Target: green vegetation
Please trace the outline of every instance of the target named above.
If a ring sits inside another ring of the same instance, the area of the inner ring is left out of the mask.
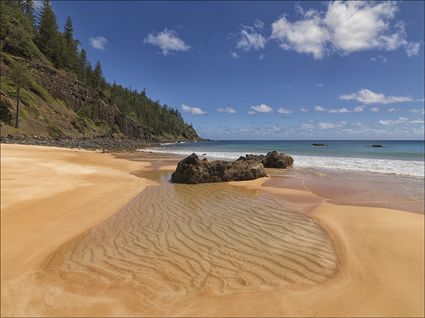
[[[174,139],[178,138],[191,139],[198,138],[196,132],[192,126],[185,123],[179,111],[166,105],[161,105],[159,101],[154,101],[147,96],[145,91],[138,91],[129,89],[115,83],[109,85],[103,76],[102,67],[98,61],[93,69],[89,61],[85,50],[79,48],[79,41],[74,38],[73,25],[71,18],[67,18],[62,32],[58,26],[55,14],[49,0],[44,0],[42,9],[37,18],[34,14],[33,0],[1,0],[0,31],[2,70],[7,66],[7,71],[2,77],[1,91],[9,98],[17,100],[17,105],[21,99],[23,104],[32,108],[37,103],[39,98],[48,105],[55,108],[55,112],[63,106],[68,107],[62,111],[69,115],[71,111],[77,118],[71,120],[73,127],[84,133],[87,127],[93,127],[103,132],[109,130],[114,134],[120,134],[122,130],[117,123],[109,123],[107,127],[105,122],[95,120],[94,115],[96,106],[106,113],[118,111],[120,116],[129,120],[136,126],[144,128],[159,139]],[[70,80],[75,79],[89,90],[96,100],[86,101],[74,112],[62,95],[58,96],[43,85],[39,78],[35,77],[31,69],[34,62],[47,68],[54,68],[64,73]],[[55,137],[67,135],[65,131],[54,126],[54,121],[50,121],[48,129],[49,134]],[[2,121],[10,123],[10,103],[2,102]],[[25,113],[32,110],[26,108]]]

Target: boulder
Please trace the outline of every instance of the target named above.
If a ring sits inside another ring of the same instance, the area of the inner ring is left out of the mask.
[[[378,148],[383,147],[383,145],[378,144],[374,144],[372,145],[371,146],[371,147]]]
[[[175,171],[171,177],[172,182],[177,183],[183,183],[192,184],[212,182],[219,182],[236,181],[251,180],[266,176],[266,173],[263,164],[257,160],[239,160],[232,162],[223,161],[219,160],[210,162],[205,158],[200,160],[196,154],[192,153],[192,154],[179,162]]]
[[[271,151],[273,152],[269,152],[265,155],[258,155],[248,154],[244,157],[242,156],[236,161],[250,161],[255,160],[253,161],[261,162],[264,166],[266,168],[286,168],[292,165],[294,161],[294,159],[290,156],[283,153],[279,153],[276,151]]]

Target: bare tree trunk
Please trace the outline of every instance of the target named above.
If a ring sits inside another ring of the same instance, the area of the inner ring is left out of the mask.
[[[20,95],[20,87],[18,87],[17,90],[17,100],[16,111],[16,115],[15,128],[18,128],[19,115],[19,111]]]

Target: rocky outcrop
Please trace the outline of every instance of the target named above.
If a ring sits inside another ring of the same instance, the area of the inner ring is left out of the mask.
[[[374,144],[370,146],[374,148],[380,148],[384,146],[379,144],[378,144]]]
[[[313,143],[312,146],[329,146],[327,144],[321,143]]]
[[[63,100],[68,105],[77,113],[84,107],[88,106],[88,114],[94,123],[103,123],[112,129],[116,126],[124,136],[131,138],[135,138],[150,142],[154,140],[152,132],[136,123],[130,119],[122,115],[115,106],[107,104],[101,100],[98,93],[92,89],[61,71],[35,62],[28,62],[28,65],[40,84],[45,87],[54,98]]]
[[[269,152],[265,155],[259,155],[247,154],[244,158],[243,156],[238,159],[238,161],[248,160],[249,161],[253,160],[259,162],[263,164],[265,168],[282,168],[284,169],[292,165],[294,161],[294,159],[290,156],[283,153],[279,153],[276,151],[271,151],[273,152]]]
[[[201,160],[194,153],[179,162],[176,169],[171,178],[172,182],[179,183],[195,184],[199,183],[216,182],[251,180],[266,176],[266,173],[263,164],[257,160],[244,159],[232,162],[222,161],[220,160],[209,162],[206,158]]]

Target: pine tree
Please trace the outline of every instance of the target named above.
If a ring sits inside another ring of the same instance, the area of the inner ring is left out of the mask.
[[[93,87],[97,89],[101,88],[102,84],[103,84],[103,74],[100,62],[98,61],[97,61],[93,74]]]
[[[58,32],[58,28],[55,15],[52,8],[49,0],[43,0],[43,9],[41,13],[39,26],[38,30],[38,34],[36,38],[36,44],[40,50],[44,53],[45,56],[53,62],[55,66],[59,66],[60,62],[60,41]]]
[[[70,44],[74,41],[73,36],[73,26],[72,22],[71,17],[68,16],[65,23],[64,28],[64,35],[66,40],[68,44]]]
[[[77,75],[79,80],[85,83],[87,83],[88,76],[87,72],[88,72],[88,63],[86,51],[83,49],[82,48],[78,57],[78,68]]]
[[[67,16],[66,22],[64,26],[64,31],[63,35],[66,43],[66,48],[64,52],[65,63],[65,67],[77,73],[78,73],[79,69],[78,54],[78,41],[75,40],[73,36],[73,26],[71,18]]]

